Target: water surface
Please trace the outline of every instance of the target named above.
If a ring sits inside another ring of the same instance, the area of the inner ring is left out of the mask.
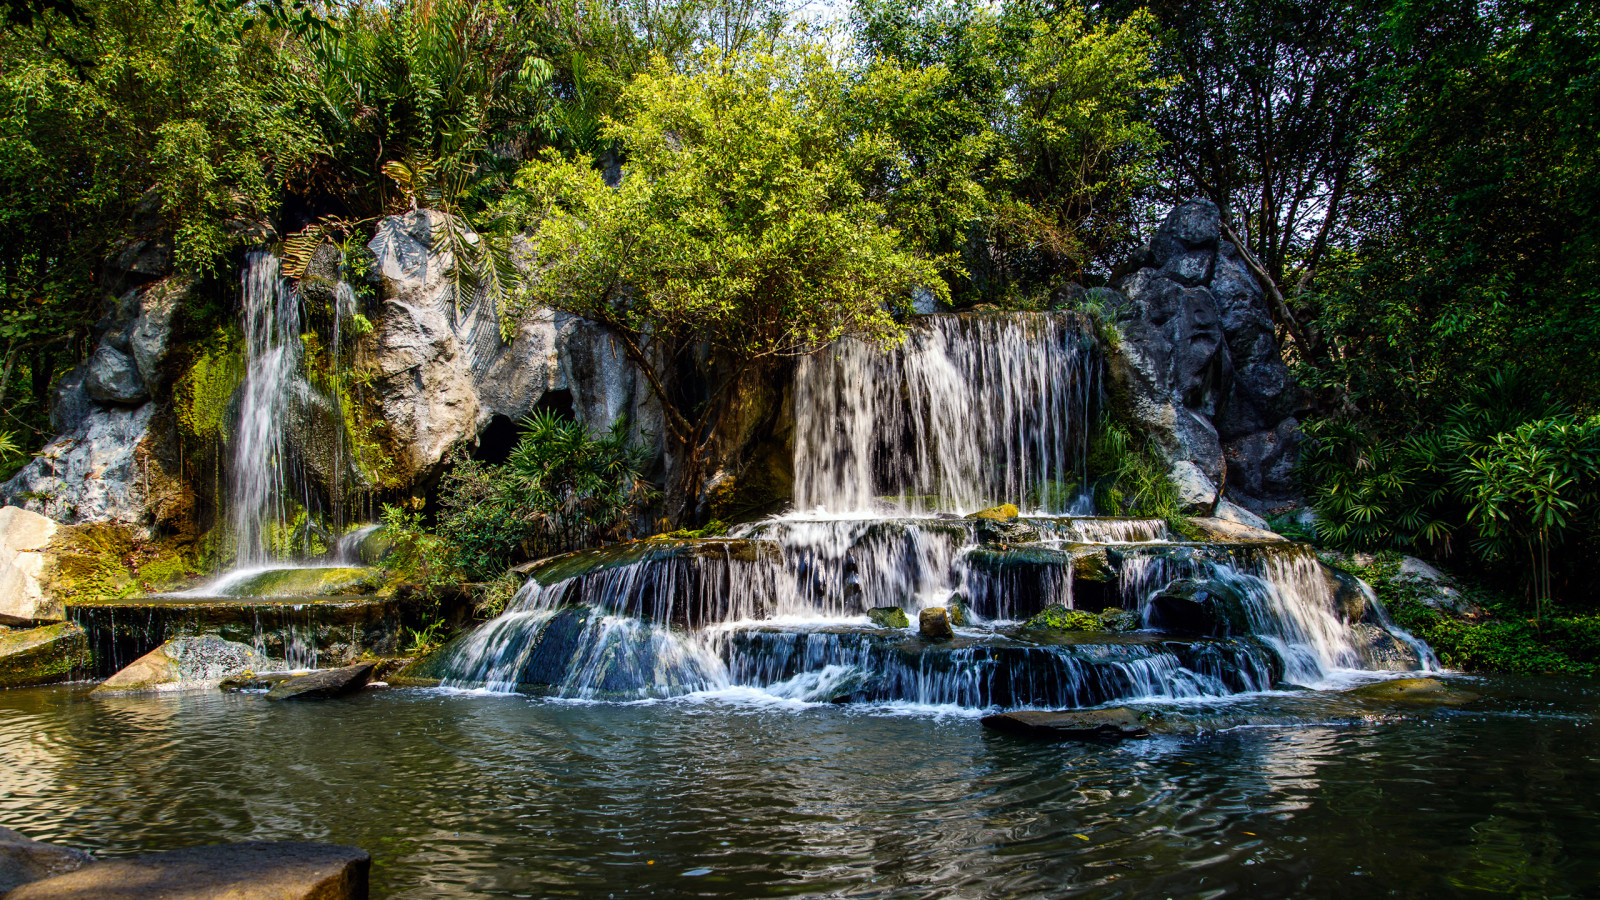
[[[1162,707],[1179,717],[1219,727],[1247,720],[1265,724],[1112,745],[1044,745],[986,731],[969,715],[792,704],[734,694],[641,704],[582,704],[493,695],[395,689],[324,703],[269,704],[256,694],[100,700],[76,686],[0,692],[0,822],[34,837],[118,855],[230,840],[306,839],[359,845],[373,853],[375,897],[1108,897],[1595,896],[1600,880],[1600,738],[1593,724],[1600,692],[1585,683],[1456,680],[1486,698],[1469,708],[1358,714],[1317,697],[1280,696]]]

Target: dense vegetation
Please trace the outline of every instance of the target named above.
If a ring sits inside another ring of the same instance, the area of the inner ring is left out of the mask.
[[[321,244],[364,242],[378,217],[420,205],[450,212],[460,277],[499,296],[508,315],[535,301],[607,323],[665,400],[669,434],[704,468],[716,465],[712,435],[737,384],[772,359],[807,352],[843,334],[893,341],[896,309],[918,292],[957,305],[1050,306],[1067,283],[1107,283],[1170,202],[1197,194],[1215,200],[1267,290],[1280,337],[1306,390],[1304,484],[1321,517],[1313,536],[1330,547],[1418,552],[1476,572],[1537,616],[1597,601],[1591,570],[1600,553],[1600,150],[1600,8],[1580,0],[1246,0],[1238,3],[861,0],[829,31],[773,0],[445,0],[308,4],[278,0],[55,0],[15,3],[0,35],[0,449],[11,469],[48,438],[51,385],[90,350],[111,284],[103,263],[139,240],[163,245],[174,269],[202,280],[219,277],[243,248],[272,240],[298,272]],[[510,515],[505,484],[532,484],[519,462],[506,472],[463,466],[445,495],[466,498],[446,531],[559,543],[572,523]],[[1096,447],[1110,506],[1170,507],[1135,436],[1108,432]],[[517,279],[517,235],[529,235],[543,263],[535,279]],[[228,307],[184,310],[194,333],[215,333]],[[482,573],[503,562],[482,548],[464,551]],[[664,485],[669,507],[684,504],[682,485]]]

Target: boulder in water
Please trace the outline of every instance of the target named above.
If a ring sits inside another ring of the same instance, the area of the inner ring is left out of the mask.
[[[26,884],[6,896],[23,900],[77,900],[92,897],[102,900],[148,900],[152,898],[228,898],[232,900],[366,900],[371,856],[355,847],[295,842],[247,842],[189,848],[93,863],[67,873]]]
[[[975,534],[979,542],[985,545],[1004,547],[1014,544],[1032,543],[1039,540],[1040,534],[1036,527],[1026,522],[1014,519],[978,518]]]
[[[185,636],[168,641],[117,672],[90,693],[101,696],[148,692],[214,689],[227,680],[248,672],[264,671],[272,664],[250,646],[210,636]]]
[[[93,861],[89,854],[80,850],[34,841],[14,831],[0,827],[0,895],[27,883],[71,872]]]
[[[1226,584],[1216,579],[1180,579],[1172,582],[1151,600],[1148,616],[1151,627],[1165,631],[1216,636],[1232,634],[1247,634],[1251,631],[1243,597]]]
[[[342,668],[323,670],[285,680],[272,688],[266,696],[270,700],[311,699],[325,699],[339,697],[358,692],[366,686],[376,665],[374,662],[364,662]]]
[[[904,610],[898,607],[878,607],[867,610],[867,617],[877,626],[887,628],[909,628],[910,624],[909,619]]]
[[[1104,709],[1050,711],[1023,710],[986,716],[981,720],[982,726],[1005,733],[1050,740],[1114,740],[1146,737],[1151,732],[1147,723],[1135,710],[1124,707]]]
[[[1018,507],[1014,504],[1007,503],[991,507],[969,514],[966,518],[977,520],[1015,520],[1020,514]]]
[[[923,638],[935,641],[947,641],[953,639],[954,634],[946,608],[940,607],[930,607],[922,609],[919,615],[919,629]]]
[[[1429,705],[1460,705],[1480,699],[1479,695],[1471,692],[1454,689],[1436,678],[1403,678],[1365,685],[1345,692],[1348,696],[1372,702]]]
[[[973,623],[973,615],[969,605],[961,594],[953,594],[947,603],[946,608],[952,625],[958,627],[967,627]]]
[[[75,623],[64,622],[25,630],[0,630],[0,688],[46,684],[65,680],[88,662],[88,641],[85,631]]]

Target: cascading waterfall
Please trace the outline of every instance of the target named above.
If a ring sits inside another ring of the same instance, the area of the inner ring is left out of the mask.
[[[1006,501],[1040,512],[1070,512],[1080,493],[1075,475],[1086,445],[1089,416],[1099,394],[1099,354],[1091,334],[1076,316],[1062,312],[1003,315],[939,315],[923,317],[910,328],[904,346],[885,352],[854,340],[842,340],[820,355],[802,361],[795,383],[795,507],[841,514],[880,514],[886,507],[903,512],[969,511]]]
[[[278,258],[265,252],[250,253],[242,277],[242,305],[247,368],[240,392],[238,418],[233,440],[229,507],[236,550],[235,565],[240,569],[265,566],[272,558],[271,528],[285,519],[285,466],[283,426],[291,383],[301,372],[301,321],[299,300],[280,273]]]
[[[1130,699],[1220,697],[1290,683],[1314,687],[1347,670],[1378,667],[1371,643],[1383,642],[1389,667],[1426,667],[1427,649],[1392,627],[1374,596],[1343,610],[1328,577],[1309,550],[1283,541],[1223,543],[1184,541],[1162,520],[1084,516],[1081,462],[1099,387],[1098,353],[1080,321],[1068,314],[928,315],[913,323],[905,347],[883,353],[847,340],[801,365],[796,380],[796,514],[738,527],[727,539],[636,542],[542,562],[503,614],[460,641],[443,658],[440,673],[447,684],[602,700],[666,697],[699,691],[752,690],[783,700],[890,702],[981,708],[1086,706]],[[1141,630],[1060,634],[1025,630],[1021,621],[1055,604],[1091,612],[1111,607],[1136,613]],[[962,613],[953,642],[923,639],[917,613],[933,606]],[[1216,618],[1179,630],[1159,627],[1157,611],[1184,601]],[[957,515],[1007,501],[1031,513],[999,523]],[[911,629],[875,625],[868,612],[893,606],[909,614]]]

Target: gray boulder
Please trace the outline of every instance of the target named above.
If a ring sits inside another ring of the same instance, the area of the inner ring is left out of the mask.
[[[185,636],[168,641],[117,672],[90,693],[101,696],[153,692],[215,689],[224,681],[245,672],[262,672],[273,665],[250,646],[210,636]]]
[[[0,895],[27,883],[71,872],[93,861],[91,856],[83,851],[32,840],[14,831],[0,827]]]
[[[133,408],[94,409],[70,432],[57,437],[0,489],[0,500],[43,514],[61,523],[108,522],[145,526],[148,493],[147,468],[140,465],[139,449],[150,437],[150,428],[157,404],[149,403]]]
[[[42,585],[47,560],[44,551],[57,529],[56,522],[34,512],[11,506],[0,508],[0,625],[21,625],[59,621],[65,618],[64,608],[59,600],[47,594]]]
[[[78,900],[91,897],[103,900],[149,900],[153,898],[227,898],[231,900],[365,900],[369,895],[370,855],[355,847],[295,842],[245,842],[191,848],[92,863],[70,872],[23,885],[6,895],[8,900]]]
[[[1126,301],[1106,299],[1102,290],[1090,294],[1111,315],[1117,338],[1107,350],[1107,373],[1115,404],[1132,425],[1150,435],[1170,466],[1186,511],[1208,515],[1220,495],[1257,515],[1292,504],[1298,496],[1292,475],[1301,435],[1293,415],[1300,399],[1280,354],[1265,296],[1234,245],[1222,239],[1220,213],[1210,201],[1197,200],[1176,207],[1146,245],[1138,269],[1119,284]]]
[[[107,343],[103,342],[89,361],[83,384],[90,397],[103,404],[131,404],[140,402],[149,398],[149,392],[139,372],[133,357]]]

